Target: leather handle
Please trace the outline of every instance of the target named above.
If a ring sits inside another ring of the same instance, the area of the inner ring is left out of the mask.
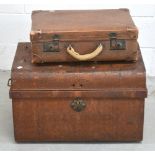
[[[73,47],[70,45],[67,47],[67,53],[68,53],[74,58],[80,61],[84,61],[89,60],[94,58],[101,53],[103,49],[103,45],[100,43],[98,47],[96,48],[97,49],[92,52],[88,54],[80,55],[79,53],[75,51]]]

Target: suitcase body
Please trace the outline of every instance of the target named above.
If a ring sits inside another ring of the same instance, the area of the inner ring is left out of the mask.
[[[128,9],[113,9],[111,10],[101,10],[61,11],[34,11],[32,14],[32,26],[30,36],[31,41],[32,45],[32,63],[57,62],[82,61],[137,61],[137,45],[138,31],[131,17]]]
[[[43,141],[67,141],[65,142],[78,141],[141,141],[143,136],[144,106],[144,100],[147,95],[145,74],[145,70],[142,58],[139,51],[139,60],[135,63],[118,63],[116,64],[96,62],[80,64],[72,63],[72,65],[63,63],[59,64],[55,63],[51,65],[42,64],[40,65],[31,64],[31,57],[30,59],[31,52],[30,43],[19,43],[12,68],[11,79],[10,97],[12,98],[15,140],[19,142],[30,141],[34,141],[38,142]]]

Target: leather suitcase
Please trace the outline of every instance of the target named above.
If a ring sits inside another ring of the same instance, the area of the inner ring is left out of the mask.
[[[133,21],[131,17],[128,9],[113,9],[111,10],[101,10],[61,11],[33,11],[32,16],[32,26],[30,35],[30,39],[32,44],[32,63],[57,62],[83,61],[137,61],[137,46],[138,30]]]
[[[59,64],[55,63],[51,65],[42,64],[38,65],[32,64],[30,56],[31,52],[31,48],[30,43],[19,43],[12,68],[11,79],[10,97],[12,98],[15,140],[19,142],[30,141],[34,141],[38,142],[45,141],[62,141],[66,142],[89,141],[141,141],[143,136],[144,106],[144,100],[147,95],[145,74],[145,70],[142,58],[139,51],[139,60],[135,63],[104,63],[99,62],[72,63],[72,65],[64,63]]]

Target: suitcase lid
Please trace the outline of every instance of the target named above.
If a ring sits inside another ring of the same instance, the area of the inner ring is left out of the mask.
[[[80,94],[86,97],[92,97],[90,96],[99,97],[108,97],[112,98],[127,97],[134,98],[132,97],[144,98],[146,95],[146,87],[145,70],[140,51],[139,54],[139,60],[135,63],[120,63],[122,62],[114,63],[93,62],[73,63],[56,63],[36,65],[31,63],[31,43],[19,43],[17,49],[12,68],[11,77],[11,84],[10,93],[12,97],[44,97],[65,97],[74,96]]]
[[[120,39],[137,39],[138,35],[138,31],[131,17],[128,9],[111,9],[107,10],[80,10],[72,11],[74,10],[58,11],[33,11],[32,14],[32,26],[30,36],[31,41],[33,42],[37,42],[50,41],[55,39],[56,38],[60,40],[58,41],[83,40],[108,40],[115,35],[115,37],[119,38]]]

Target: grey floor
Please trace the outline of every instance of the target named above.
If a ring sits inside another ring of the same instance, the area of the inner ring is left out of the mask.
[[[16,143],[14,140],[13,129],[12,116],[12,112],[11,101],[9,98],[8,92],[9,88],[7,86],[7,81],[10,76],[10,72],[8,71],[2,72],[4,71],[0,71],[0,150],[61,150],[113,150],[155,150],[155,97],[155,78],[147,78],[147,86],[149,91],[148,93],[148,97],[146,100],[145,109],[145,113],[144,134],[144,140],[140,143],[21,143]]]

